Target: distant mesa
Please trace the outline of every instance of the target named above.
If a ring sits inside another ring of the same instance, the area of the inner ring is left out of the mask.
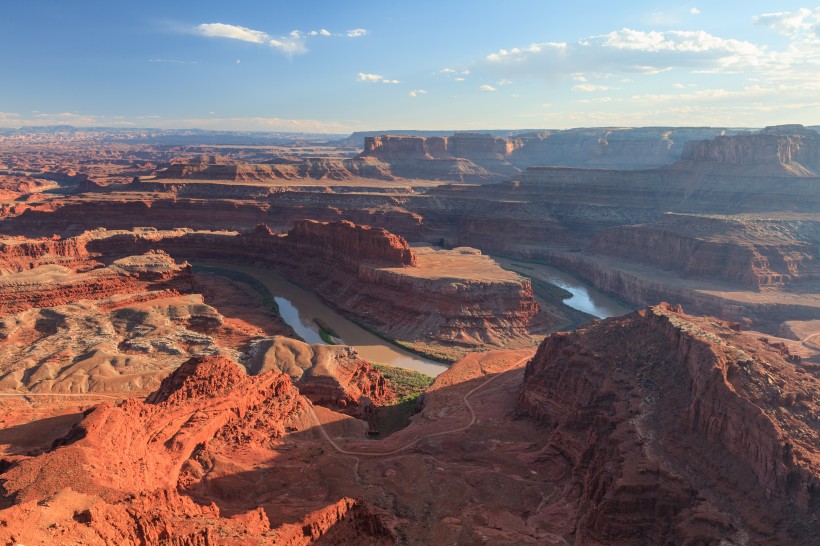
[[[681,169],[688,168],[749,175],[820,176],[820,133],[800,125],[783,125],[767,127],[757,133],[741,134],[729,136],[719,136],[712,140],[694,141],[687,143],[682,156],[682,162],[674,167]]]

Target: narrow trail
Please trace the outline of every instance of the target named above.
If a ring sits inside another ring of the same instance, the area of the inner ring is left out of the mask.
[[[384,452],[356,451],[347,450],[339,446],[330,436],[320,421],[311,402],[308,407],[315,422],[323,436],[333,447],[338,452],[345,455],[382,457],[396,454],[413,447],[423,440],[430,438],[464,431],[471,427],[477,420],[474,408],[468,399],[472,395],[500,377],[506,372],[530,360],[533,356],[529,356],[519,360],[497,372],[480,384],[462,396],[462,400],[466,407],[470,415],[470,419],[468,423],[462,426],[448,430],[427,434],[409,442],[398,448]]]

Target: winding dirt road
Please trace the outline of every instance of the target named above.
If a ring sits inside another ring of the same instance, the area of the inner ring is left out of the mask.
[[[468,423],[462,426],[448,430],[424,435],[398,448],[384,452],[356,451],[347,450],[339,446],[330,436],[320,421],[315,411],[312,403],[308,404],[312,416],[317,426],[324,437],[333,447],[336,451],[342,454],[356,456],[370,456],[381,457],[393,455],[401,452],[413,447],[423,440],[430,438],[464,431],[471,427],[477,420],[475,412],[472,405],[467,399],[472,395],[486,386],[501,376],[506,372],[530,360],[533,356],[527,356],[500,370],[464,395],[462,399],[470,415],[470,419]]]

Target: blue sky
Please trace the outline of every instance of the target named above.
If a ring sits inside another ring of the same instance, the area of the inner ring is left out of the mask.
[[[781,123],[820,124],[820,6],[789,1],[655,2],[495,0],[491,1],[264,1],[128,2],[89,0],[33,0],[4,3],[0,31],[0,127],[62,123],[81,125],[326,132],[340,133],[368,129],[564,128],[586,126],[706,125],[721,126],[759,126]]]

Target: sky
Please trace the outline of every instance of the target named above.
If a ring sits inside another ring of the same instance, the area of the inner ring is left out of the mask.
[[[0,29],[0,127],[57,124],[101,126],[344,133],[357,130],[408,129],[442,130],[552,128],[652,125],[754,127],[785,123],[820,124],[820,6],[802,1],[702,1],[698,2],[505,0],[327,1],[230,0],[168,1],[34,0],[4,3]]]

